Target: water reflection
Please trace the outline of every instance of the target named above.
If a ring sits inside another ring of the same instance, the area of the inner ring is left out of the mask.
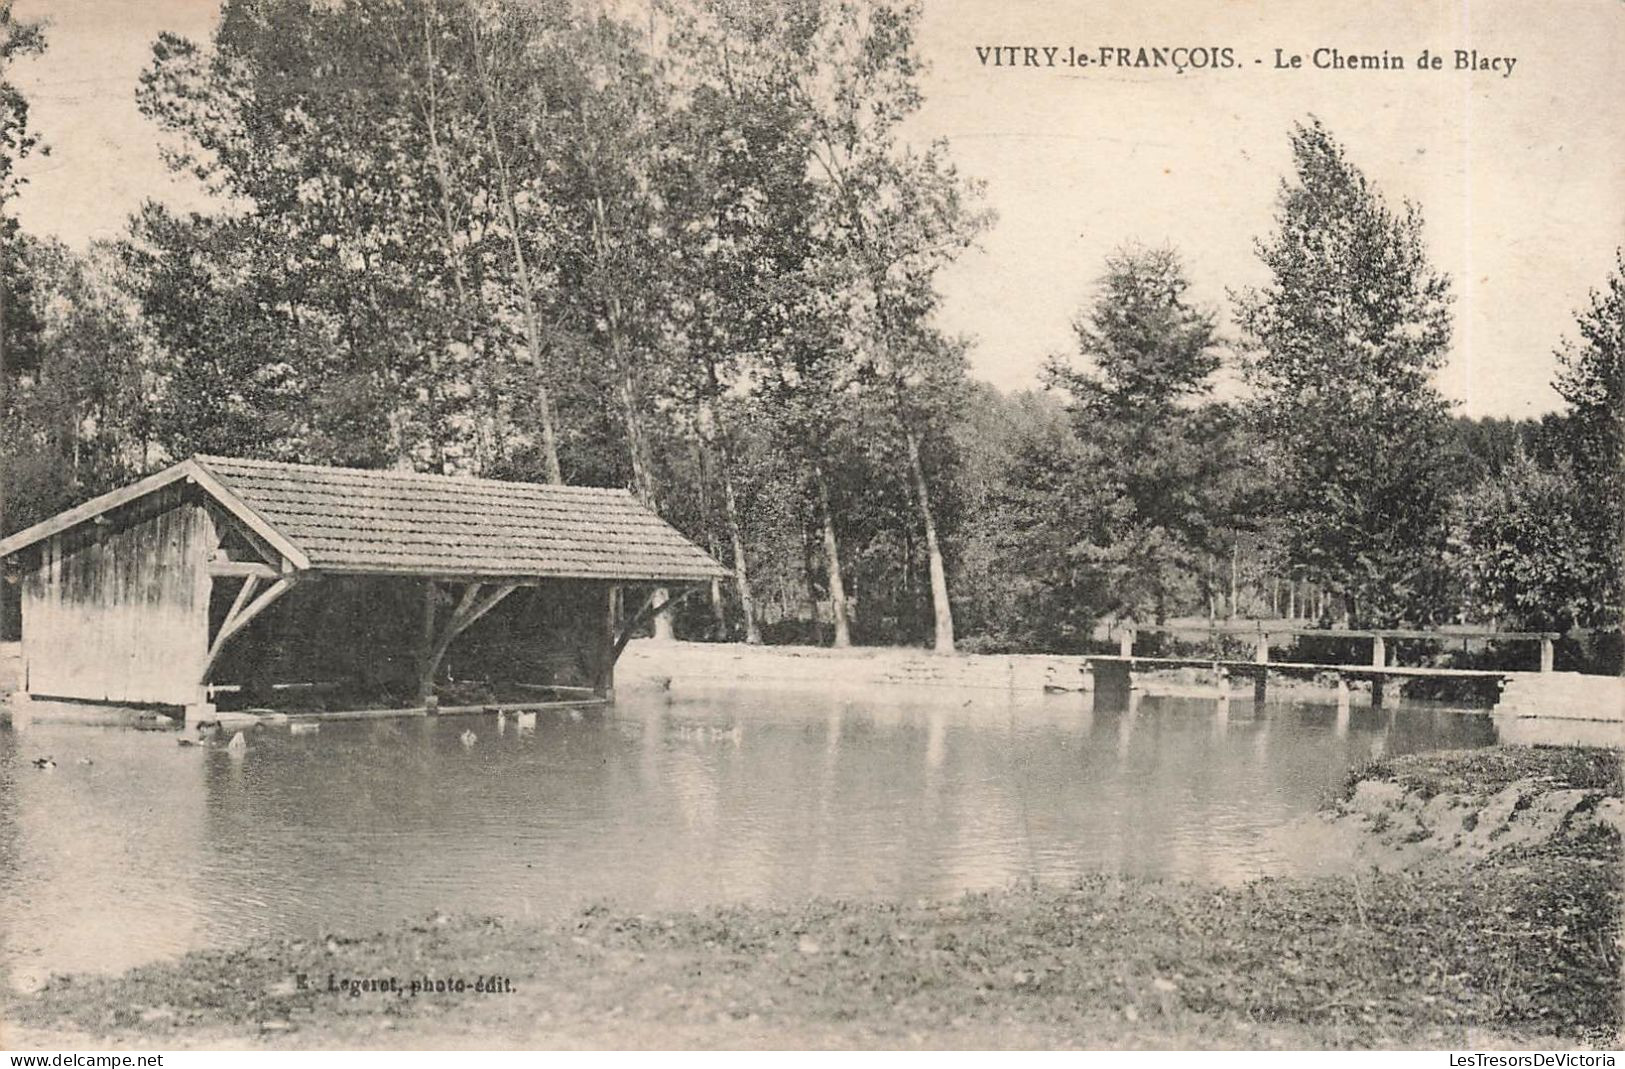
[[[1425,710],[1143,697],[1135,691],[1122,709],[1096,708],[1082,696],[970,697],[947,691],[833,695],[721,689],[627,696],[606,715],[326,723],[314,733],[260,732],[238,758],[220,749],[180,748],[172,735],[39,722],[0,727],[0,964],[14,982],[45,970],[117,969],[200,946],[231,944],[253,934],[377,930],[437,908],[540,917],[606,899],[632,910],[824,896],[932,897],[1101,870],[1222,880],[1281,870],[1265,833],[1310,809],[1356,765],[1374,754],[1492,744],[1496,731],[1487,716]],[[31,760],[49,753],[59,767],[38,772]]]

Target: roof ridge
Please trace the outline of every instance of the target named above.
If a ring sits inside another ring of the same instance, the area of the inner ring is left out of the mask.
[[[441,474],[389,469],[372,469],[347,466],[290,462],[199,453],[192,456],[191,460],[206,467],[212,464],[243,465],[275,471],[307,471],[351,474],[383,479],[394,479],[439,484],[474,485],[501,488],[536,488],[549,491],[561,491],[635,498],[630,489],[619,487],[601,487],[559,483],[543,483],[526,480],[506,480],[475,476]]]

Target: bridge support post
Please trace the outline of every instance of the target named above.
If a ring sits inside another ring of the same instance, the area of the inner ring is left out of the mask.
[[[1267,687],[1267,671],[1260,668],[1253,680],[1253,695],[1255,703],[1262,705],[1266,701]]]
[[[1266,632],[1260,631],[1258,635],[1255,650],[1255,663],[1262,665],[1268,663],[1270,654],[1269,637]]]
[[[1093,693],[1095,707],[1099,710],[1121,709],[1126,705],[1132,693],[1130,668],[1128,664],[1120,660],[1106,660],[1100,663],[1089,662],[1089,673],[1093,678]]]
[[[1553,672],[1554,667],[1554,642],[1549,636],[1543,636],[1540,641],[1540,662],[1539,671],[1543,673]]]
[[[1372,667],[1385,667],[1387,662],[1385,640],[1383,636],[1379,634],[1373,637]]]
[[[1371,691],[1371,703],[1373,708],[1382,708],[1385,703],[1385,681],[1379,676],[1372,678]]]
[[[1124,658],[1128,658],[1132,656],[1135,637],[1135,629],[1126,627],[1121,630],[1119,635],[1120,649],[1120,656]]]

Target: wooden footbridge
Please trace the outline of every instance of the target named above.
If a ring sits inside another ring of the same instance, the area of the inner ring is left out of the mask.
[[[1227,691],[1232,678],[1251,679],[1255,700],[1264,701],[1270,677],[1321,678],[1331,674],[1341,681],[1364,681],[1370,684],[1373,705],[1382,706],[1388,689],[1416,679],[1477,681],[1497,692],[1511,679],[1540,674],[1554,677],[1555,632],[1513,632],[1482,630],[1351,630],[1265,625],[1214,624],[1209,626],[1133,625],[1118,628],[1119,652],[1116,656],[1094,655],[1084,657],[1084,671],[1092,676],[1097,696],[1138,689],[1141,673],[1178,668],[1204,668],[1213,671],[1217,683]],[[1396,664],[1399,644],[1408,641],[1442,644],[1485,642],[1539,648],[1526,668],[1485,669]],[[1290,636],[1369,643],[1370,657],[1366,663],[1324,662],[1273,659],[1271,640]],[[1218,652],[1209,655],[1159,656],[1135,654],[1136,639],[1142,634],[1205,635]],[[1255,650],[1251,659],[1223,655],[1224,640],[1251,639]]]

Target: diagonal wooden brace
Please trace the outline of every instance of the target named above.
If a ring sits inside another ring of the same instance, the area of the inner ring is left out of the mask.
[[[244,628],[290,590],[296,581],[291,574],[283,577],[255,596],[262,579],[250,574],[244,578],[243,583],[217,634],[210,645],[199,674],[200,683],[206,685],[226,644]]]
[[[482,596],[483,584],[475,582],[467,584],[457,606],[442,632],[431,646],[424,662],[420,667],[419,689],[420,699],[426,702],[432,694],[434,677],[451,644],[455,639],[518,588],[520,584],[513,583],[500,585]]]

